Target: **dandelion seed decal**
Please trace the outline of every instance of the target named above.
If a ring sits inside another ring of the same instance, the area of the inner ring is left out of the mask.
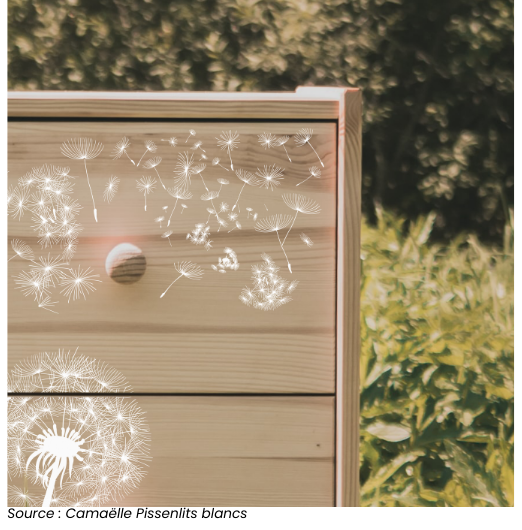
[[[218,193],[220,193],[223,186],[225,185],[225,186],[229,184],[229,182],[228,180],[223,178],[218,178],[217,181],[220,185],[220,187],[218,191]]]
[[[296,212],[291,225],[283,241],[283,245],[284,244],[294,224],[297,217],[298,213],[309,214],[319,214],[321,210],[319,204],[312,199],[306,197],[306,196],[295,193],[290,194],[285,194],[282,196],[283,200],[288,207],[292,209]]]
[[[169,230],[162,234],[161,238],[167,238],[171,247],[172,247],[172,245],[170,241],[170,237],[172,234],[173,233],[172,230]]]
[[[178,154],[178,160],[176,164],[176,168],[174,172],[176,176],[174,179],[174,188],[178,188],[187,191],[191,183],[191,176],[195,173],[193,168],[194,164],[193,155],[187,152],[183,152]]]
[[[157,146],[156,145],[153,141],[149,140],[145,141],[145,151],[139,161],[137,165],[138,166],[140,165],[141,161],[143,158],[148,152],[153,153],[157,150]]]
[[[154,221],[158,223],[159,223],[160,227],[161,230],[162,226],[162,222],[166,219],[165,218],[164,216],[160,216],[154,219]]]
[[[168,139],[161,139],[162,142],[168,142],[172,147],[176,147],[178,141],[176,137],[172,137]]]
[[[225,256],[218,259],[218,265],[211,265],[212,269],[218,272],[222,273],[226,273],[227,269],[230,270],[235,271],[239,269],[239,263],[237,257],[237,255],[231,248],[227,247],[224,250]]]
[[[194,245],[204,245],[207,252],[212,247],[210,237],[210,227],[203,223],[198,223],[192,231],[192,232],[187,234],[187,239],[191,241]]]
[[[253,210],[252,208],[248,207],[246,209],[248,213],[247,215],[247,219],[250,218],[250,214]]]
[[[272,215],[257,222],[255,226],[255,230],[259,232],[267,233],[276,232],[277,237],[281,248],[286,258],[289,271],[292,273],[291,265],[285,250],[284,249],[284,239],[282,242],[279,235],[279,231],[289,226],[292,221],[292,215],[284,215],[278,214],[276,215]]]
[[[233,134],[232,131],[223,131],[220,136],[220,139],[216,138],[218,140],[217,145],[223,150],[227,150],[229,157],[231,165],[231,169],[234,170],[233,163],[231,156],[231,151],[235,149],[239,146],[239,135],[236,130]]]
[[[20,220],[23,216],[25,211],[29,209],[29,193],[26,187],[16,187],[12,193],[10,200],[8,204],[8,213],[12,214],[13,218]]]
[[[207,153],[206,152],[202,147],[202,143],[201,141],[197,141],[193,146],[191,149],[196,151],[196,150],[200,149],[203,153]]]
[[[217,165],[226,170],[227,171],[229,171],[229,169],[225,167],[220,164],[220,158],[216,158],[218,157],[212,159],[212,165],[216,166]]]
[[[265,133],[258,135],[258,139],[259,143],[263,146],[265,150],[274,146],[275,145],[276,137],[271,133]]]
[[[300,238],[308,247],[312,247],[313,245],[313,241],[310,239],[311,238],[304,233],[302,233],[300,234]]]
[[[313,135],[313,130],[309,128],[303,128],[295,135],[294,140],[298,147],[308,144],[312,149],[316,155],[320,162],[322,167],[325,167],[321,159],[318,154],[313,147],[310,141]]]
[[[160,296],[160,298],[163,298],[172,285],[179,279],[182,277],[192,280],[200,280],[204,273],[203,269],[197,265],[189,261],[177,263],[173,264],[175,269],[179,274],[179,275],[167,288]]]
[[[192,129],[189,130],[189,135],[186,140],[185,142],[186,144],[188,140],[191,136],[195,136],[196,135],[196,131]]]
[[[15,255],[8,259],[8,263],[12,259],[18,256],[19,257],[25,260],[34,261],[34,253],[30,246],[26,244],[26,243],[19,239],[12,239],[11,244],[12,248],[15,253]]]
[[[117,193],[120,180],[117,176],[111,176],[109,180],[106,185],[103,196],[104,201],[110,203],[113,199]]]
[[[144,207],[145,211],[147,210],[146,197],[149,193],[152,193],[155,188],[156,180],[148,176],[147,177],[143,177],[139,180],[136,181],[138,190],[144,193],[145,202]]]
[[[23,271],[15,277],[16,288],[21,290],[24,296],[33,296],[35,301],[41,300],[44,295],[48,295],[49,283],[48,283],[40,277],[37,271],[32,270],[28,272]]]
[[[168,220],[167,227],[170,226],[171,219],[173,214],[175,210],[179,199],[186,200],[188,200],[192,198],[192,193],[191,193],[187,191],[181,191],[180,189],[176,188],[168,188],[167,191],[172,197],[176,198],[176,201]]]
[[[239,193],[235,203],[232,208],[232,212],[238,205],[239,200],[244,188],[247,184],[254,187],[263,185],[263,181],[259,180],[255,175],[250,172],[240,169],[235,172],[237,177],[244,183]],[[239,206],[238,211],[240,212]]]
[[[63,251],[61,256],[62,260],[66,263],[69,263],[72,258],[76,252],[77,244],[76,240],[72,240],[68,242],[67,243]]]
[[[285,145],[288,141],[291,138],[288,136],[281,136],[275,140],[274,145],[278,147],[283,147],[284,150],[287,155],[289,161],[291,162],[291,159],[285,146]]]
[[[157,156],[146,161],[142,166],[146,169],[154,169],[156,172],[161,185],[165,190],[166,188],[156,168],[156,166],[157,166],[161,163],[162,159],[161,157]]]
[[[266,311],[270,310],[274,310],[291,301],[292,299],[289,295],[294,291],[298,283],[297,281],[289,282],[278,275],[279,269],[268,254],[262,254],[263,263],[252,266],[252,274],[253,288],[245,287],[241,292],[239,298],[245,305]]]
[[[97,212],[91,185],[89,179],[86,162],[87,159],[94,159],[101,153],[104,147],[101,143],[95,141],[89,138],[74,138],[62,144],[61,151],[63,155],[71,159],[82,160],[84,161],[85,170],[93,204],[95,221],[97,222]]]
[[[273,191],[274,187],[280,186],[280,181],[283,177],[284,169],[273,165],[270,166],[264,165],[262,170],[258,168],[256,174],[259,178],[261,187],[264,187]]]
[[[60,292],[64,294],[68,299],[68,303],[73,300],[79,299],[81,295],[86,300],[86,294],[96,290],[94,286],[94,282],[100,282],[100,280],[94,279],[100,276],[97,274],[92,274],[93,271],[90,267],[82,271],[79,265],[77,270],[69,269],[68,273],[64,278],[60,280],[60,284],[64,287]]]
[[[130,145],[130,140],[126,137],[124,136],[116,145],[112,153],[113,159],[118,159],[124,154],[126,155],[128,159],[132,162],[133,166],[135,163],[130,157],[127,152],[127,149]]]
[[[298,186],[307,181],[308,179],[313,178],[320,178],[321,176],[321,169],[316,166],[313,166],[309,168],[310,175],[304,180],[295,185]]]
[[[241,230],[242,226],[240,222],[239,221],[235,221],[235,227],[228,231],[228,233],[229,233],[234,230],[237,229]]]
[[[203,163],[196,166],[192,169],[193,174],[195,174],[199,175],[201,179],[206,190],[208,191],[208,188],[202,175],[202,173],[206,167],[206,164]]]
[[[57,312],[53,310],[53,307],[58,303],[51,301],[51,300],[49,296],[48,296],[44,298],[38,303],[38,307],[51,312],[58,314]]]
[[[27,477],[31,483],[22,489],[9,487],[9,502],[33,507],[40,506],[45,508],[64,506],[93,507],[114,503],[138,486],[145,473],[144,466],[149,459],[150,434],[143,413],[134,400],[126,397],[102,396],[107,392],[124,392],[130,390],[122,374],[93,359],[76,353],[60,350],[52,353],[42,353],[15,367],[9,375],[10,391],[48,395],[33,397],[13,397],[8,400],[8,474],[10,478]],[[98,396],[51,396],[52,392],[101,394]]]
[[[188,206],[184,204],[181,204],[182,209],[181,213],[182,215],[184,211]]]

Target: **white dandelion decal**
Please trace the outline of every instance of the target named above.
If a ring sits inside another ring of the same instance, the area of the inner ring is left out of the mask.
[[[147,210],[146,197],[148,194],[152,193],[155,188],[156,180],[148,176],[147,177],[143,177],[139,180],[137,180],[137,189],[143,193],[144,193],[144,197],[145,201],[144,207],[145,211]]]
[[[294,291],[298,283],[297,281],[289,282],[278,275],[279,269],[268,254],[262,254],[263,263],[252,266],[252,274],[253,288],[245,287],[240,294],[239,298],[245,305],[266,311],[270,310],[274,310],[291,301],[292,299],[289,295]]]
[[[145,144],[145,151],[141,157],[137,165],[138,166],[140,165],[141,161],[145,155],[146,154],[150,152],[150,153],[154,153],[157,149],[157,148],[156,144],[152,141],[150,140],[146,140],[144,146]]]
[[[127,152],[127,149],[130,145],[130,140],[126,137],[124,136],[116,145],[112,153],[113,159],[118,159],[124,154],[126,155],[128,159],[132,162],[133,166],[135,163],[130,157]]]
[[[304,180],[295,185],[298,186],[307,181],[308,179],[313,178],[320,178],[321,176],[321,169],[316,166],[309,167],[309,171],[310,175]]]
[[[192,231],[192,232],[187,234],[187,239],[191,241],[194,245],[204,245],[207,252],[212,247],[210,237],[210,227],[203,223],[198,223]]]
[[[160,227],[161,230],[162,226],[162,222],[166,219],[165,218],[164,216],[160,216],[156,218],[155,217],[154,222],[155,222],[159,223]]]
[[[229,171],[229,169],[225,167],[220,164],[220,158],[216,157],[217,158],[213,158],[212,163],[212,165],[217,166],[215,165],[219,166],[227,171]]]
[[[197,141],[193,146],[191,149],[195,151],[199,149],[204,153],[206,153],[206,151],[202,148],[202,144],[203,145],[201,141]]]
[[[38,307],[51,312],[58,314],[57,311],[52,310],[57,303],[52,301],[51,300],[49,296],[44,297],[46,298],[42,298],[38,304]]]
[[[242,226],[240,222],[236,220],[235,222],[235,226],[230,230],[227,232],[229,233],[234,230],[237,229],[241,230]]]
[[[86,162],[87,159],[94,159],[101,153],[104,147],[101,143],[95,141],[89,138],[74,138],[62,144],[61,151],[63,155],[71,159],[84,160],[85,170],[93,204],[95,221],[97,222],[97,212],[91,185],[89,179]]]
[[[231,165],[231,169],[234,170],[233,163],[231,156],[231,151],[235,149],[239,146],[239,135],[236,130],[233,134],[232,131],[223,131],[220,136],[220,139],[216,138],[218,140],[217,145],[223,150],[227,150],[229,157]]]
[[[120,180],[117,176],[111,176],[109,180],[106,185],[103,196],[104,201],[110,203],[113,199],[117,193]]]
[[[10,478],[23,477],[32,483],[23,490],[9,486],[9,499],[13,504],[43,508],[67,506],[96,507],[116,502],[138,486],[145,473],[144,467],[150,459],[149,452],[150,434],[144,415],[135,400],[125,397],[103,396],[108,392],[122,392],[130,390],[122,374],[93,359],[76,353],[60,350],[56,353],[42,353],[15,367],[9,375],[8,387],[11,392],[47,394],[39,397],[11,396],[8,400],[8,473]],[[52,396],[53,392],[101,394],[98,396]]]
[[[169,230],[165,232],[160,236],[163,238],[167,238],[171,247],[172,247],[171,240],[170,242],[170,237],[173,233],[173,231],[171,230]]]
[[[179,274],[179,275],[167,288],[160,296],[160,298],[163,298],[172,285],[179,279],[182,277],[192,280],[200,280],[204,273],[203,269],[196,264],[189,261],[177,263],[173,264],[175,269]]]
[[[259,143],[263,146],[265,150],[274,146],[275,145],[276,137],[271,133],[265,133],[265,132],[259,135],[258,134],[258,139]]]
[[[255,230],[259,232],[265,233],[269,233],[276,232],[277,237],[281,248],[284,254],[287,261],[289,271],[292,273],[291,265],[285,250],[284,249],[284,240],[282,241],[279,234],[279,231],[289,226],[292,221],[292,215],[287,215],[278,214],[276,215],[272,215],[257,222],[255,226]]]
[[[161,139],[162,142],[168,142],[172,147],[176,147],[178,141],[176,137],[172,137],[168,139]]]
[[[142,167],[146,169],[153,169],[155,170],[161,184],[164,189],[166,189],[166,188],[156,167],[157,166],[161,163],[162,159],[162,158],[158,156],[148,160],[144,163]]]
[[[192,172],[195,175],[199,175],[206,190],[209,191],[204,179],[202,175],[202,173],[205,169],[206,168],[206,164],[202,163],[197,165],[193,167]]]
[[[178,188],[187,191],[191,183],[191,177],[194,173],[194,164],[193,155],[187,152],[183,152],[178,154],[178,160],[176,164],[176,168],[174,171],[176,177],[174,177],[174,188]]]
[[[312,199],[300,194],[294,193],[289,194],[285,194],[282,196],[283,200],[288,207],[292,209],[296,212],[291,225],[283,241],[283,245],[284,244],[294,224],[297,217],[298,213],[308,214],[320,214],[321,209],[318,203]]]
[[[81,295],[86,300],[86,294],[96,290],[94,286],[94,282],[100,282],[98,274],[92,274],[93,270],[90,268],[83,270],[78,265],[78,270],[70,269],[69,268],[68,273],[59,283],[63,288],[60,292],[64,294],[68,299],[68,303],[72,300],[79,299]]]
[[[252,208],[248,207],[246,209],[248,213],[247,215],[247,219],[250,218],[250,214],[253,210]]]
[[[274,141],[274,146],[279,147],[283,147],[284,150],[287,155],[289,161],[291,162],[291,159],[285,146],[285,144],[289,141],[290,137],[288,136],[282,136],[278,138]]]
[[[13,191],[10,197],[10,200],[8,204],[8,213],[10,213],[14,219],[20,220],[24,216],[25,211],[29,210],[29,192],[27,187],[16,187]]]
[[[274,187],[280,186],[280,181],[283,177],[284,169],[273,165],[270,166],[264,165],[262,169],[257,170],[256,174],[259,179],[261,183],[260,186],[273,191]]]
[[[309,236],[304,233],[300,233],[300,238],[303,242],[305,244],[309,247],[311,247],[313,246],[313,242]]]
[[[232,209],[234,211],[237,205],[239,213],[241,208],[238,207],[238,203],[243,190],[247,184],[254,187],[263,185],[263,181],[257,178],[253,173],[240,169],[235,172],[237,177],[244,183],[239,193],[235,203]]]
[[[229,183],[230,182],[226,179],[222,178],[218,178],[217,181],[220,185],[220,187],[218,191],[218,195],[221,191],[222,187],[228,185]]]
[[[212,269],[220,273],[226,273],[227,269],[229,270],[236,271],[239,269],[239,263],[237,257],[237,255],[231,248],[227,247],[224,250],[225,256],[218,258],[218,265],[211,265]]]
[[[168,220],[167,227],[170,226],[171,219],[174,212],[178,203],[179,199],[184,200],[188,200],[192,198],[192,193],[191,193],[187,191],[183,191],[177,188],[168,188],[167,191],[172,197],[176,198],[176,201]]]
[[[195,136],[196,135],[196,131],[192,129],[189,130],[189,135],[186,140],[185,142],[186,144],[188,140],[191,136]]]
[[[181,215],[182,215],[185,209],[189,207],[185,204],[181,204],[182,212],[181,210]]]
[[[298,147],[308,144],[312,149],[316,155],[320,162],[322,167],[325,167],[321,159],[318,154],[315,150],[310,142],[313,135],[313,130],[309,128],[303,128],[294,136],[294,140]]]
[[[32,261],[34,260],[34,253],[30,246],[23,241],[19,239],[12,239],[11,244],[12,248],[15,253],[15,255],[8,259],[8,263],[12,259],[18,256],[22,259]]]

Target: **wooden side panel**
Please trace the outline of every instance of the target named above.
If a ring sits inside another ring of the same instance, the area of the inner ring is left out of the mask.
[[[84,228],[71,266],[91,267],[102,281],[86,299],[67,302],[57,288],[52,290],[58,315],[38,308],[34,301],[17,290],[13,279],[32,264],[18,258],[9,261],[9,367],[33,354],[65,347],[106,362],[124,373],[135,392],[295,392],[334,393],[335,364],[335,321],[336,133],[334,124],[248,123],[205,123],[26,122],[9,124],[9,184],[13,184],[32,168],[45,164],[68,165],[74,178],[74,196],[83,206],[78,219]],[[262,311],[243,305],[238,298],[244,286],[252,286],[251,266],[262,262],[262,252],[271,255],[284,279],[299,281],[291,302],[273,311]],[[105,260],[112,247],[121,242],[132,242],[144,251],[148,268],[143,278],[134,285],[119,285],[105,275]],[[161,227],[153,220],[164,214],[168,219],[176,202],[160,185],[160,177],[167,187],[172,185],[178,154],[186,152],[207,166],[201,176],[193,175],[190,189],[193,199],[180,201],[172,217],[170,240],[160,237],[167,230],[166,219]],[[244,186],[231,169],[228,154],[216,145],[222,130],[239,132],[240,146],[232,152],[234,167],[254,172],[273,165],[284,168],[284,177],[274,189]],[[86,163],[98,213],[98,222],[94,222],[93,207],[83,161],[66,159],[60,152],[61,143],[73,137],[89,137],[105,144],[102,154]],[[255,232],[253,215],[261,219],[275,213],[296,218],[284,247],[293,269],[290,273],[276,233]],[[35,250],[37,256],[56,255],[56,248],[41,249],[33,229],[34,217],[27,210],[20,220],[9,219],[9,240],[21,238]],[[300,127],[314,128],[312,144],[326,167],[322,168],[311,146],[298,147],[292,139],[283,147],[263,148],[258,140],[258,134],[294,135]],[[137,163],[145,152],[144,141],[154,140],[159,150],[144,155],[142,163],[155,155],[163,159],[155,170],[134,166],[126,155],[114,160],[110,152],[124,135],[132,141],[127,153]],[[201,281],[178,280],[163,298],[159,297],[177,276],[173,263],[192,261],[205,269]],[[297,213],[286,206],[281,196],[286,193],[300,193],[320,205],[320,214]],[[186,237],[198,224],[210,220],[212,248],[207,251],[202,245],[193,245]],[[240,268],[222,275],[212,269],[228,246],[237,252]],[[121,179],[118,192],[110,205],[102,199],[104,188],[111,175]],[[145,175],[156,178],[156,189],[146,197],[136,189],[137,181]],[[221,229],[206,207],[218,207],[226,201],[229,211],[220,214],[229,224]],[[200,200],[206,186],[211,190],[222,190],[213,203]],[[227,216],[240,193],[237,209],[241,230]],[[321,178],[308,178],[311,165],[322,169]],[[174,136],[179,139],[176,148],[161,140]],[[314,244],[310,248],[299,238],[305,232]],[[197,139],[203,142],[202,149],[191,149]],[[226,178],[230,184],[221,186],[217,179]],[[221,166],[211,164],[213,157],[219,157]],[[197,131],[196,136],[189,136],[189,129]]]
[[[334,397],[303,398],[299,397],[270,398],[256,397],[139,397],[133,398],[144,412],[150,431],[151,458],[146,469],[146,474],[139,486],[115,504],[122,506],[331,506],[334,502],[334,440],[333,436],[334,412]],[[26,486],[30,494],[41,497],[44,492],[42,487],[33,484],[29,481]],[[11,480],[10,484],[23,488],[23,476]],[[54,496],[60,497],[60,490],[57,484]],[[74,465],[83,465],[76,460]]]

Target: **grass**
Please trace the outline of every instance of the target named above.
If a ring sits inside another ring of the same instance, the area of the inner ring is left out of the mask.
[[[431,215],[405,229],[404,221],[380,211],[378,227],[363,226],[362,267],[361,438],[361,505],[366,506],[512,506],[514,502],[514,367],[513,231],[506,227],[503,249],[486,248],[473,236],[459,237],[446,248],[428,243],[435,216]]]

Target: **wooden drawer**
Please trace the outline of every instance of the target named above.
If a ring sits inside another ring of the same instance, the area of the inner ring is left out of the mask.
[[[25,364],[33,383],[9,385],[12,400],[47,399],[40,409],[54,411],[52,403],[70,404],[59,421],[38,413],[26,426],[53,429],[51,423],[83,425],[110,410],[109,429],[117,429],[111,458],[127,457],[123,449],[142,423],[119,427],[118,406],[132,402],[142,413],[150,460],[138,487],[129,488],[118,502],[122,506],[342,506],[358,504],[358,418],[360,151],[360,94],[357,90],[300,88],[295,94],[13,93],[9,101],[9,183],[22,206],[11,206],[8,230],[8,370],[27,362],[37,353],[85,356],[124,375],[125,387],[115,388],[96,375],[96,385],[69,385],[68,381],[83,381],[79,370],[65,363],[49,387],[37,384],[44,373],[37,365]],[[47,292],[55,304],[46,306],[41,295],[36,302],[30,275],[39,258],[63,257],[59,240],[50,245],[34,226],[62,222],[49,206],[44,217],[33,206],[39,197],[21,193],[20,181],[34,169],[53,166],[69,167],[72,197],[83,206],[74,220],[82,225],[74,255],[69,261],[68,283],[58,274]],[[108,255],[122,242],[141,249],[126,280],[147,268],[136,283],[117,283],[106,271]],[[185,186],[191,197],[172,197],[183,171],[183,157],[192,157],[192,167],[205,164],[203,171],[194,171]],[[76,270],[90,270],[93,289],[85,292],[72,281]],[[81,158],[80,137],[104,146],[93,157]],[[32,263],[13,252],[12,241],[20,253],[20,240],[31,247],[36,255]],[[27,485],[22,467],[9,480],[24,493]],[[104,192],[108,182],[115,177],[119,188],[110,202]],[[240,143],[229,153],[225,143],[228,133]],[[77,487],[85,491],[101,477],[100,473]],[[124,136],[131,142],[118,156],[115,149]],[[37,444],[60,433],[46,430]],[[300,144],[298,133],[313,130]],[[58,467],[48,468],[49,476],[59,476]],[[209,226],[210,236],[193,235]],[[13,431],[24,437],[26,432],[13,425]],[[127,480],[125,469],[114,480]],[[287,138],[286,143],[273,143],[273,138]],[[16,496],[9,499],[11,505],[22,502]],[[146,149],[146,142],[154,142],[156,149]],[[270,146],[261,144],[268,133]],[[245,184],[243,175],[255,175]],[[82,405],[73,410],[73,399]]]

